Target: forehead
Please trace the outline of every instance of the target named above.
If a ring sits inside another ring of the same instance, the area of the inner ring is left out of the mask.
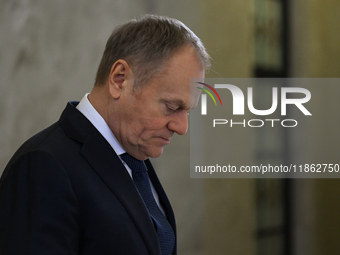
[[[165,66],[164,71],[160,77],[159,76],[158,91],[164,96],[173,101],[179,104],[184,104],[186,109],[194,108],[197,104],[200,93],[200,90],[196,89],[197,81],[203,82],[204,76],[204,69],[201,64],[197,56],[195,49],[191,46],[186,46],[182,48],[170,58]]]

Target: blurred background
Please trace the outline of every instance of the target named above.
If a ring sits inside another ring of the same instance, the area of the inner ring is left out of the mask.
[[[73,0],[0,0],[0,11],[0,174],[16,149],[28,138],[57,120],[68,101],[81,99],[84,94],[91,91],[96,71],[107,39],[115,26],[146,13],[170,16],[181,20],[201,38],[213,60],[212,69],[206,77],[230,77],[237,78],[260,77],[291,77],[332,78],[340,76],[340,1],[336,0],[240,0],[236,1],[214,0]],[[340,254],[340,181],[336,179],[189,179],[189,136],[176,136],[160,158],[153,160],[155,167],[173,205],[178,225],[178,254],[190,255],[227,254],[277,255],[281,254],[294,255]],[[300,131],[282,129],[274,141],[263,141],[263,130],[254,134],[254,140],[236,133],[231,148],[241,144],[252,143],[242,156],[253,162],[289,162],[302,161],[306,155],[311,156],[319,163],[340,163],[326,160],[339,158],[340,126],[339,116],[328,116],[313,120],[314,124]],[[323,108],[340,109],[340,89],[332,90],[320,86],[317,94],[313,94],[310,104],[314,111]],[[322,128],[325,124],[329,127],[325,133]]]

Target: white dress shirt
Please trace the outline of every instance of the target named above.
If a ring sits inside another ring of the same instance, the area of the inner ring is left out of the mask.
[[[87,118],[108,142],[116,153],[119,156],[127,152],[124,149],[120,144],[103,118],[96,110],[92,105],[88,99],[88,92],[82,99],[76,108]],[[161,205],[160,206],[158,195],[150,179],[149,180],[152,192],[156,202],[160,209],[164,215],[164,211]],[[122,162],[132,179],[132,172],[128,165],[121,159]]]

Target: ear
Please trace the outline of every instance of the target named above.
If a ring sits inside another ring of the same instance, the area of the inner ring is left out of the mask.
[[[109,90],[110,94],[114,99],[118,99],[121,95],[123,89],[129,89],[129,85],[130,87],[133,82],[133,76],[131,68],[125,60],[119,59],[112,66],[109,76]]]

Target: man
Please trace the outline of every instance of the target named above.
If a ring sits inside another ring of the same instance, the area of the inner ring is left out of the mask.
[[[198,97],[190,94],[190,78],[203,78],[205,69],[209,64],[209,57],[200,41],[190,30],[177,20],[156,16],[146,16],[138,20],[134,20],[121,26],[114,31],[108,41],[97,73],[95,85],[91,93],[84,96],[81,102],[69,102],[58,122],[33,137],[23,144],[7,165],[0,182],[0,255],[85,254],[122,254],[126,255],[151,254],[176,254],[176,232],[174,215],[165,193],[148,158],[161,156],[164,146],[169,143],[174,133],[185,134],[187,130],[187,112],[197,103]]]

